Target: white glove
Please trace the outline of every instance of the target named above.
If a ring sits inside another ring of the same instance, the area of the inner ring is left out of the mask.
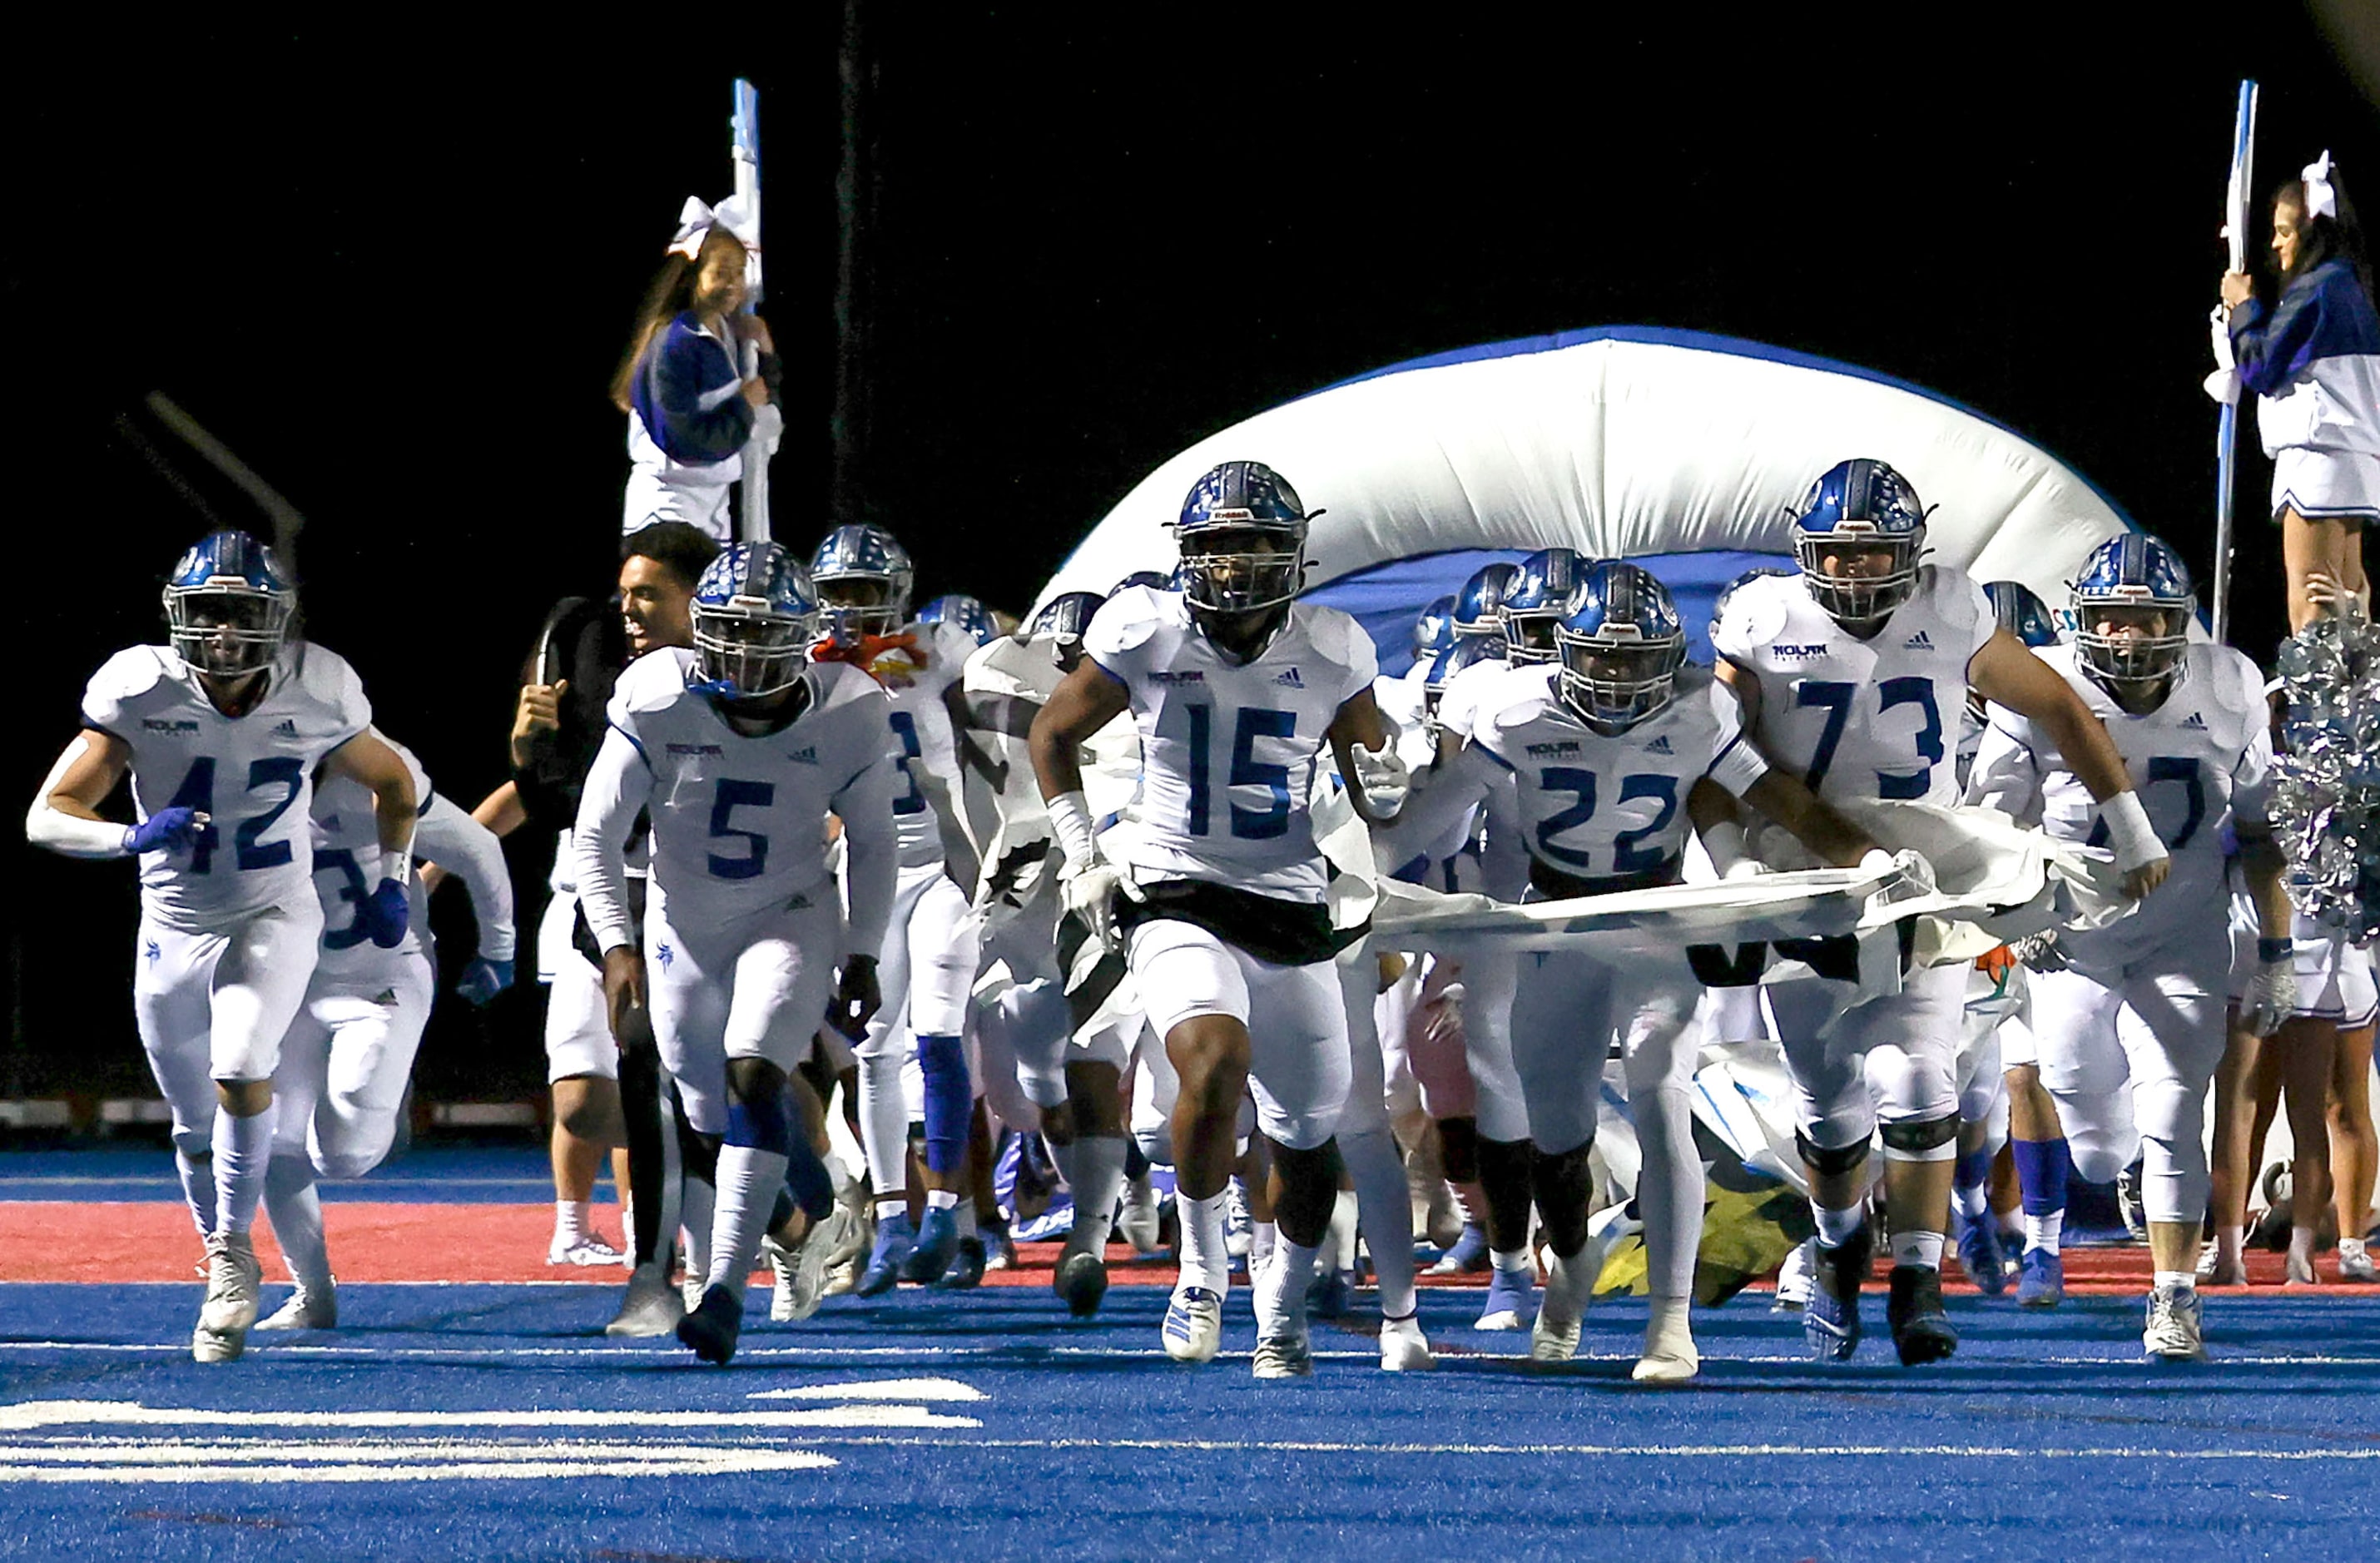
[[[1767,865],[1755,857],[1742,856],[1731,863],[1721,874],[1722,879],[1728,881],[1742,881],[1767,876],[1774,872]]]
[[[2008,948],[2012,959],[2034,972],[2052,973],[2065,970],[2070,963],[2059,941],[2058,929],[2051,928],[2011,941]]]
[[[1114,914],[1114,897],[1119,891],[1141,900],[1137,888],[1125,873],[1105,859],[1097,857],[1079,866],[1070,864],[1060,883],[1063,909],[1081,920],[1094,939],[1111,952],[1121,952],[1123,944]]]
[[[1881,892],[1890,902],[1907,901],[1932,894],[1937,889],[1936,875],[1928,860],[1913,849],[1888,854],[1877,847],[1868,852],[1857,866],[1862,872],[1879,873],[1897,871],[1901,877],[1901,882]]]
[[[2297,990],[2293,953],[2275,962],[2259,959],[2249,977],[2238,1008],[2242,1024],[2259,1037],[2270,1036],[2297,1007]]]
[[[1397,751],[1392,737],[1377,753],[1358,744],[1351,745],[1351,754],[1367,811],[1374,818],[1384,820],[1394,818],[1402,807],[1411,788],[1410,769]]]

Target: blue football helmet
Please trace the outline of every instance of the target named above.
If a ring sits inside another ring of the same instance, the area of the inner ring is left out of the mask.
[[[1194,608],[1222,613],[1257,612],[1290,602],[1304,585],[1303,548],[1310,517],[1289,482],[1259,462],[1232,460],[1208,470],[1186,495],[1174,528],[1182,565],[1177,573],[1187,602]]]
[[[1460,637],[1504,635],[1503,605],[1519,576],[1519,566],[1505,561],[1483,565],[1469,577],[1456,596],[1453,617],[1455,634]]]
[[[1831,617],[1845,624],[1864,624],[1885,618],[1915,593],[1925,539],[1926,512],[1907,479],[1881,460],[1858,458],[1836,464],[1815,482],[1793,516],[1795,556],[1813,598]],[[1823,567],[1828,556],[1853,566],[1851,574],[1831,574]],[[1870,563],[1870,554],[1888,554],[1889,562],[1880,569]]]
[[[808,573],[826,618],[839,638],[849,639],[863,634],[889,636],[906,624],[915,573],[909,554],[889,531],[872,525],[844,525],[833,529],[816,548]]]
[[[2161,683],[2179,673],[2188,645],[2187,629],[2195,603],[2193,579],[2178,552],[2162,540],[2143,533],[2129,532],[2107,539],[2094,550],[2070,588],[2077,659],[2087,672],[2104,684],[2134,685]],[[2112,621],[2118,627],[2103,631],[2102,624]]]
[[[1412,652],[1415,663],[1426,664],[1454,641],[1452,612],[1455,599],[1451,593],[1431,600],[1416,619],[1412,635]]]
[[[1155,571],[1142,571],[1135,572],[1116,583],[1106,595],[1110,597],[1134,588],[1145,588],[1162,592],[1181,589],[1179,569],[1172,574]]]
[[[1034,614],[1026,632],[1028,638],[1050,640],[1054,660],[1068,670],[1079,657],[1081,641],[1093,617],[1107,599],[1094,592],[1066,592],[1053,599]]]
[[[239,677],[269,667],[285,641],[296,605],[295,588],[269,548],[247,532],[227,529],[208,535],[185,552],[171,573],[162,597],[173,649],[192,671],[218,677]]]
[[[1514,665],[1551,662],[1557,659],[1556,628],[1577,607],[1577,595],[1587,563],[1574,549],[1557,547],[1533,552],[1520,563],[1517,576],[1502,605],[1505,636]]]
[[[1555,630],[1560,666],[1557,681],[1560,699],[1582,720],[1599,732],[1619,732],[1661,710],[1671,699],[1677,676],[1686,659],[1686,643],[1674,600],[1667,587],[1642,567],[1619,560],[1601,560],[1587,565],[1582,574],[1575,609]]]
[[[1982,588],[1994,607],[1998,624],[2034,650],[2058,645],[2062,638],[2049,609],[2037,595],[2019,582],[2000,580],[1985,583]]]
[[[1508,661],[1508,646],[1500,634],[1458,637],[1430,662],[1424,683],[1425,721],[1434,732],[1442,694],[1461,672],[1482,662],[1504,663]]]
[[[948,623],[969,636],[978,647],[988,644],[1001,633],[990,612],[978,599],[964,594],[951,594],[930,600],[918,611],[916,621],[923,625]]]
[[[761,697],[786,689],[798,680],[819,633],[821,611],[811,579],[785,549],[772,541],[736,543],[722,551],[702,573],[692,603],[692,624],[698,676],[718,694],[730,698]]]

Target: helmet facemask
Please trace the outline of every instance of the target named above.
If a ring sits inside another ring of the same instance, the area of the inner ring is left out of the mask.
[[[766,598],[737,596],[724,605],[695,604],[692,615],[698,670],[702,680],[722,689],[733,698],[754,698],[779,693],[798,682],[819,627],[815,616],[790,616],[773,612]]]
[[[1293,600],[1303,585],[1305,563],[1303,557],[1304,524],[1288,527],[1258,521],[1242,512],[1218,511],[1200,526],[1177,527],[1183,592],[1189,606],[1214,613],[1242,614],[1273,608]]]
[[[1829,616],[1845,624],[1870,624],[1886,618],[1914,594],[1925,541],[1925,527],[1900,533],[1889,532],[1872,522],[1846,520],[1828,532],[1801,532],[1795,541],[1797,561],[1813,599]],[[1852,558],[1860,561],[1859,573],[1849,576],[1832,573],[1823,566],[1830,555],[1840,563]],[[1866,555],[1888,554],[1890,563],[1881,570],[1869,566]]]
[[[838,639],[847,643],[864,636],[887,636],[898,633],[907,617],[907,601],[899,583],[892,576],[874,572],[852,571],[812,577],[821,603],[823,618]]]
[[[239,576],[218,576],[198,586],[166,588],[164,597],[171,646],[186,665],[197,672],[217,677],[242,677],[269,668],[285,643],[295,603],[290,593],[266,590]]]
[[[1557,630],[1565,613],[1562,604],[1548,609],[1522,611],[1507,608],[1503,616],[1503,633],[1507,642],[1507,660],[1513,665],[1553,663],[1560,657]]]
[[[2193,604],[2156,599],[2144,588],[2131,587],[2086,597],[2078,591],[2074,600],[2075,632],[2073,637],[2079,661],[2096,681],[2127,693],[2142,694],[2170,682],[2180,672],[2188,646],[2187,628]],[[2113,632],[2101,630],[2101,624],[2113,620]]]
[[[1684,663],[1686,648],[1682,635],[1646,640],[1633,624],[1609,624],[1593,636],[1566,630],[1558,633],[1560,671],[1557,678],[1561,700],[1575,715],[1597,731],[1608,733],[1621,732],[1664,709],[1672,698],[1677,674]]]

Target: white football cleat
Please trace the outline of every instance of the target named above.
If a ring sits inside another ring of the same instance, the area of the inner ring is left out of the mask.
[[[192,1340],[193,1360],[202,1363],[220,1363],[237,1360],[243,1353],[246,1336],[257,1320],[262,1271],[248,1233],[216,1233],[206,1239],[205,1272],[208,1287]]]
[[[826,1294],[830,1258],[847,1242],[849,1226],[856,1225],[847,1208],[837,1203],[793,1248],[784,1248],[773,1239],[763,1239],[762,1251],[775,1275],[770,1316],[773,1322],[797,1322],[814,1315]]]
[[[275,1312],[259,1321],[253,1328],[268,1331],[335,1328],[337,1322],[335,1280],[317,1292],[300,1284]]]
[[[1699,1373],[1699,1354],[1692,1335],[1688,1301],[1654,1298],[1651,1302],[1643,1352],[1632,1371],[1632,1379],[1639,1383],[1669,1385],[1688,1382]]]
[[[1814,1283],[1816,1240],[1813,1238],[1803,1242],[1789,1254],[1780,1266],[1772,1308],[1775,1313],[1799,1313],[1807,1302]]]
[[[1302,1335],[1281,1334],[1260,1341],[1253,1356],[1253,1375],[1259,1380],[1271,1380],[1312,1377],[1313,1363],[1306,1338]]]
[[[557,1234],[550,1247],[548,1262],[551,1266],[593,1266],[623,1264],[625,1255],[599,1235],[589,1231],[572,1240]],[[633,1268],[633,1259],[627,1261]]]
[[[1159,1252],[1161,1246],[1161,1214],[1159,1197],[1148,1175],[1145,1173],[1127,1183],[1116,1228],[1138,1254],[1148,1255]]]
[[[2208,1357],[2204,1343],[2201,1302],[2194,1288],[2164,1286],[2154,1289],[2147,1299],[2143,1339],[2144,1354],[2153,1359],[2168,1362],[2204,1362]]]
[[[686,1314],[680,1291],[672,1283],[663,1261],[632,1269],[619,1314],[604,1327],[606,1336],[644,1339],[670,1336]]]
[[[1219,1350],[1222,1295],[1200,1287],[1184,1286],[1174,1290],[1160,1328],[1162,1345],[1170,1357],[1178,1362],[1202,1363],[1210,1361]]]
[[[1435,1369],[1436,1360],[1415,1315],[1405,1318],[1383,1321],[1379,1336],[1380,1365],[1383,1372],[1415,1372]]]

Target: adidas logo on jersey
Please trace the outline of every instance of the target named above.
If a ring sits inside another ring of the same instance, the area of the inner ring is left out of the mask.
[[[1920,630],[1904,643],[1904,648],[1912,649],[1932,649],[1930,639],[1925,631]]]
[[[1668,735],[1664,734],[1656,737],[1645,746],[1645,752],[1651,754],[1670,755],[1675,752]]]
[[[299,736],[294,719],[284,719],[272,729],[273,736],[294,739]]]
[[[1298,668],[1292,667],[1278,675],[1273,682],[1278,685],[1300,689],[1304,687]]]
[[[2207,725],[2199,712],[2192,711],[2180,725],[2181,730],[2188,731],[2204,732],[2207,731]]]
[[[787,757],[791,762],[815,766],[819,763],[815,746],[811,745],[791,754]]]

